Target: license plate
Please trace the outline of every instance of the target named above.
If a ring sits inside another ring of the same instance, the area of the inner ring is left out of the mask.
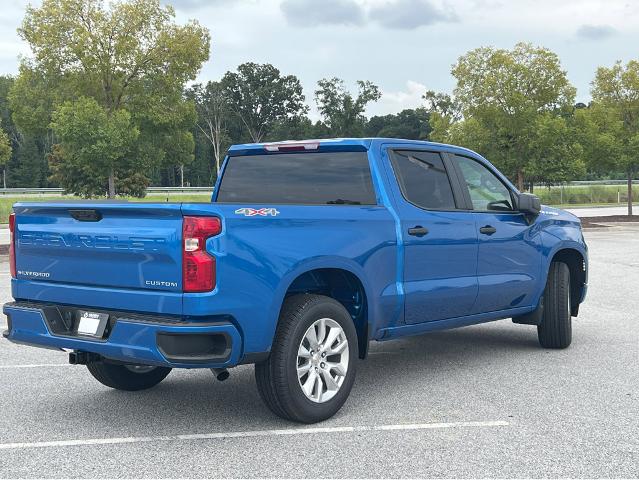
[[[85,335],[89,336],[102,337],[108,320],[108,315],[109,314],[85,311],[80,311],[77,329],[77,335]]]

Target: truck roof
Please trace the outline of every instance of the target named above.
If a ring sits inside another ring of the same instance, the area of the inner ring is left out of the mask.
[[[462,147],[433,142],[422,140],[413,140],[392,138],[376,137],[368,137],[366,138],[342,138],[320,139],[294,140],[290,140],[273,142],[237,144],[231,146],[228,151],[237,155],[239,152],[259,150],[263,149],[269,145],[296,144],[312,144],[316,143],[324,147],[352,147],[361,147],[367,150],[373,142],[380,143],[388,143],[440,147],[446,147],[466,151],[470,151]]]

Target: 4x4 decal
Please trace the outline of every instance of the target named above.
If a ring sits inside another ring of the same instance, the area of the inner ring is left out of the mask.
[[[245,207],[236,210],[234,214],[243,215],[248,217],[257,216],[276,216],[280,213],[277,209],[273,208],[263,208],[257,209]]]

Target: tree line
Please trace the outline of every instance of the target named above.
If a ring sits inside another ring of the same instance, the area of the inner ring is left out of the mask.
[[[31,48],[32,56],[21,60],[18,76],[0,76],[0,162],[5,186],[37,187],[60,186],[79,196],[143,196],[148,185],[211,185],[218,173],[225,150],[233,143],[275,141],[287,139],[374,136],[440,141],[468,147],[486,156],[523,190],[540,183],[549,185],[584,178],[627,178],[629,193],[639,168],[639,61],[598,68],[593,77],[590,104],[575,104],[576,93],[554,51],[522,42],[510,50],[483,46],[459,57],[451,72],[457,84],[451,93],[427,91],[420,104],[399,113],[366,118],[366,107],[382,98],[378,85],[362,79],[353,93],[339,77],[318,80],[313,99],[321,118],[314,122],[308,116],[309,108],[300,79],[269,64],[245,63],[214,81],[193,83],[204,62],[210,58],[210,33],[196,21],[176,24],[174,10],[156,0],[127,0],[105,5],[101,0],[44,0],[40,7],[28,7],[19,34]]]

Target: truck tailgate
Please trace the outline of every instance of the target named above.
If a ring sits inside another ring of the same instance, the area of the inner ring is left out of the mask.
[[[78,303],[72,286],[113,288],[120,290],[135,290],[147,292],[182,292],[182,260],[181,256],[182,216],[180,204],[157,204],[93,202],[43,203],[19,203],[14,206],[16,231],[15,236],[17,281],[28,281],[31,287],[27,289],[32,300],[37,289],[33,284],[40,284],[44,287],[65,286],[64,292],[68,292],[68,303]]]

